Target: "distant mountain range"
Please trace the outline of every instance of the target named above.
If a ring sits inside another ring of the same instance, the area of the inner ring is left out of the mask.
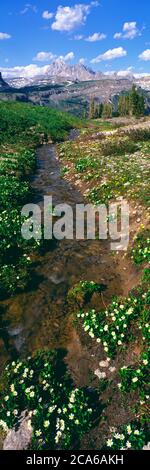
[[[150,110],[150,77],[136,78],[130,73],[116,73],[104,74],[100,72],[95,72],[82,64],[70,65],[66,64],[62,59],[56,59],[53,63],[46,67],[46,74],[33,77],[20,77],[10,78],[4,81],[0,72],[0,100],[14,100],[28,103],[32,103],[36,105],[47,106],[70,112],[79,116],[88,115],[89,105],[92,96],[97,103],[110,101],[114,104],[114,109],[117,109],[118,96],[122,93],[129,91],[134,83],[141,88],[146,100],[147,106]]]
[[[110,76],[112,80],[120,77],[116,74],[108,76],[100,72],[96,72],[82,64],[68,65],[62,58],[57,59],[51,64],[46,68],[46,74],[34,77],[28,77],[30,78],[22,77],[10,78],[7,80],[10,86],[19,87],[25,86],[32,85],[46,84],[50,82],[57,83],[63,83],[69,81],[73,82],[78,81],[80,82],[85,81],[98,80],[110,78]],[[127,77],[124,77],[132,80],[133,76],[129,73]],[[125,78],[121,76],[120,78]]]
[[[40,75],[32,77],[22,77],[8,78],[6,83],[2,78],[0,73],[0,88],[10,86],[14,88],[20,88],[30,86],[42,86],[52,84],[59,84],[69,82],[85,82],[89,81],[112,80],[126,80],[132,83],[137,83],[137,85],[142,87],[143,89],[150,90],[150,76],[139,78],[135,77],[131,72],[123,72],[110,73],[105,74],[101,72],[96,72],[82,64],[78,64],[72,65],[68,64],[62,59],[58,57],[53,63],[46,67],[46,72],[44,75]]]

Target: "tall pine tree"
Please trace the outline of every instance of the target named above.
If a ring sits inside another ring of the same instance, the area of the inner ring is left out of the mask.
[[[103,109],[102,116],[104,119],[110,118],[112,117],[112,113],[113,109],[112,108],[112,104],[110,103],[104,103]]]
[[[133,85],[132,90],[131,90],[129,98],[130,102],[130,114],[134,116],[139,117],[143,115],[144,115],[145,107],[145,101],[143,95],[140,95],[138,91],[137,90],[135,85]]]
[[[91,97],[90,101],[89,110],[89,117],[90,119],[94,119],[95,117],[95,105],[94,98]]]

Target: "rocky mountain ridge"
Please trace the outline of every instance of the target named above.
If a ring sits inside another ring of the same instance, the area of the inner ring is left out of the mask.
[[[5,81],[2,76],[2,74],[0,71],[0,91],[1,89],[4,90],[9,88],[9,84],[5,82]]]
[[[28,86],[53,83],[54,84],[70,82],[82,82],[105,79],[106,80],[110,78],[115,80],[119,78],[117,74],[113,74],[107,75],[101,72],[96,72],[84,65],[79,63],[74,65],[67,64],[64,60],[59,58],[57,59],[51,64],[46,67],[46,71],[44,75],[38,75],[34,77],[20,77],[8,78],[7,80],[10,85],[14,87],[20,88],[23,86]],[[132,80],[132,75],[127,76],[127,80],[128,79]],[[120,78],[126,78],[121,76]]]
[[[39,75],[32,77],[25,76],[15,77],[7,77],[7,82],[2,78],[2,74],[0,72],[0,88],[8,88],[8,86],[15,88],[21,88],[31,86],[45,86],[51,84],[63,84],[68,82],[68,86],[70,83],[81,82],[108,80],[116,81],[121,80],[126,80],[131,83],[136,83],[140,87],[146,90],[150,90],[150,76],[141,77],[136,75],[134,76],[131,72],[127,73],[126,71],[115,72],[105,73],[100,72],[96,72],[84,65],[79,63],[72,65],[66,63],[62,58],[58,58],[52,63],[46,67],[46,71],[44,75]]]

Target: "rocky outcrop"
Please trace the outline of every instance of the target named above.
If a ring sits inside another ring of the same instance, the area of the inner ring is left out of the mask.
[[[73,65],[66,64],[64,60],[60,58],[58,58],[50,65],[49,66],[47,70],[47,75],[53,77],[61,77],[65,79],[65,80],[69,80],[76,81],[74,80],[83,81],[94,80],[96,75],[94,71],[81,64],[77,64]]]
[[[9,87],[9,86],[4,80],[2,77],[1,71],[0,73],[0,90],[3,89],[8,89]]]
[[[20,423],[19,421],[17,430],[14,428],[9,431],[4,441],[3,448],[3,450],[23,450],[28,448],[31,441],[32,435],[32,429],[30,421],[29,415],[27,415],[27,412],[23,412],[21,416]]]
[[[148,444],[143,447],[143,450],[149,450],[150,452],[150,441]]]

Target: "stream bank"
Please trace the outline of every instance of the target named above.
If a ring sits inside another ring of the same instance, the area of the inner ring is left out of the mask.
[[[32,353],[38,349],[50,349],[62,347],[69,351],[68,356],[69,365],[78,382],[86,382],[86,372],[88,367],[86,354],[83,350],[78,336],[72,324],[72,316],[68,315],[66,301],[67,291],[82,279],[106,285],[107,288],[103,296],[103,305],[101,295],[95,295],[92,300],[92,307],[98,310],[109,303],[114,295],[124,295],[124,288],[119,262],[110,252],[109,241],[93,240],[78,241],[74,239],[58,241],[52,245],[51,249],[42,255],[38,255],[36,261],[35,276],[39,281],[31,285],[29,290],[19,294],[1,303],[6,307],[7,337],[6,343],[10,356],[14,356],[15,352],[20,356]],[[56,146],[51,144],[40,147],[37,152],[37,170],[31,181],[32,188],[34,193],[34,203],[39,204],[43,211],[43,196],[52,196],[54,205],[67,202],[74,210],[76,203],[85,203],[82,193],[61,176],[61,166],[57,154]],[[76,134],[72,133],[71,138],[75,138]]]

